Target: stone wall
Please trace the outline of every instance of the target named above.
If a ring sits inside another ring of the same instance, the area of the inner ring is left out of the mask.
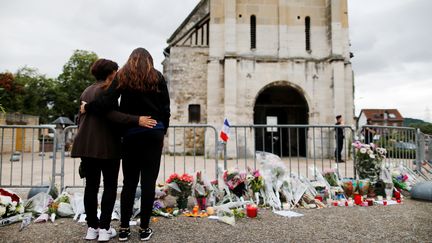
[[[200,120],[199,124],[207,124],[207,68],[206,64],[208,59],[208,48],[204,47],[181,47],[177,46],[171,48],[169,59],[164,61],[164,74],[168,82],[168,86],[170,94],[171,104],[171,114],[170,124],[189,124],[189,105],[200,105]],[[175,141],[176,145],[176,152],[183,153],[181,152],[193,153],[194,144],[199,153],[203,154],[204,132],[202,129],[188,129],[185,131],[182,129],[175,129],[176,137]],[[169,129],[169,150],[173,152],[174,146],[173,129]],[[187,144],[182,144],[185,138]],[[194,132],[197,136],[193,136]]]
[[[39,129],[23,128],[10,128],[2,127],[0,130],[0,144],[3,144],[0,148],[0,153],[10,153],[15,151],[26,152],[32,152],[30,151],[39,152]],[[35,126],[39,125],[39,117],[35,116],[16,114],[8,114],[0,113],[0,126],[9,125],[18,125]]]

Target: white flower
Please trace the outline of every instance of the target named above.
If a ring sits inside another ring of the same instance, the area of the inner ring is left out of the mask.
[[[367,152],[369,155],[373,154],[373,151],[369,149],[368,148]]]
[[[7,205],[12,204],[12,200],[11,197],[7,196],[0,196],[0,203],[4,204],[2,205]]]
[[[6,212],[6,207],[4,205],[0,205],[0,219]]]
[[[361,148],[360,151],[360,153],[365,154],[367,150],[365,149],[367,148]]]
[[[375,155],[373,154],[369,154],[369,156],[371,159],[375,159]]]

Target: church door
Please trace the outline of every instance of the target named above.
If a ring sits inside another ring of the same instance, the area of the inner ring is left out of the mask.
[[[278,125],[287,124],[308,124],[308,115],[309,109],[305,97],[296,89],[287,85],[280,84],[278,85],[272,85],[265,88],[259,93],[255,103],[254,112],[254,124],[273,124],[277,122]],[[280,156],[305,156],[306,152],[307,128],[301,128],[263,129],[257,127],[255,134],[255,145],[257,151],[263,151],[272,152]]]

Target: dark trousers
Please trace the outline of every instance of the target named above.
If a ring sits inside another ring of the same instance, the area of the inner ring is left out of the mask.
[[[81,158],[86,171],[84,199],[84,205],[86,214],[86,218],[88,226],[94,228],[100,228],[109,229],[111,220],[111,217],[117,193],[117,184],[120,161],[120,159],[112,160],[89,158]],[[97,198],[98,195],[101,177],[101,172],[103,175],[103,184],[104,188],[101,203],[101,212],[100,219],[98,219],[97,214],[98,201]]]
[[[336,138],[336,144],[335,153],[335,157],[336,161],[341,161],[342,159],[342,152],[344,140],[344,138]]]
[[[164,130],[151,130],[123,137],[123,153],[122,166],[124,178],[123,183],[123,188],[121,194],[121,227],[125,228],[129,227],[129,223],[132,213],[136,190],[140,178],[141,180],[141,201],[140,226],[144,229],[148,227],[152,212],[155,193],[155,186],[159,171],[164,135]]]

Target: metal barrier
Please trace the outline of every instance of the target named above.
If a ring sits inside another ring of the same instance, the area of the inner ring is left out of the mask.
[[[419,171],[421,170],[420,163],[412,163],[415,161],[421,162],[420,161],[424,160],[425,146],[423,136],[419,129],[406,127],[386,126],[363,126],[360,130],[358,134],[363,142],[365,139],[364,130],[369,127],[373,132],[373,137],[372,142],[378,146],[386,149],[387,153],[385,161],[388,164],[397,165],[401,163],[410,168]]]
[[[354,150],[351,143],[355,140],[364,140],[363,130],[355,131],[349,126],[315,125],[241,125],[231,126],[231,136],[224,148],[218,140],[218,132],[212,125],[171,125],[165,140],[158,181],[162,182],[172,173],[193,173],[198,170],[205,171],[209,178],[217,178],[219,160],[223,158],[225,169],[238,168],[261,168],[261,163],[257,163],[256,152],[265,151],[279,155],[286,165],[289,172],[301,174],[311,178],[316,176],[314,171],[310,171],[309,167],[314,166],[321,170],[328,168],[336,168],[342,177],[356,177]],[[78,171],[80,160],[69,157],[77,126],[70,126],[61,131],[49,126],[0,126],[0,187],[28,188],[52,186],[59,182],[60,189],[67,187],[84,187],[84,181],[79,178]],[[421,171],[420,162],[426,159],[427,145],[430,138],[414,128],[375,126],[367,126],[375,131],[373,142],[387,149],[388,153],[386,163],[402,163],[419,172]],[[341,152],[344,163],[336,163],[334,154],[339,152],[336,145],[335,132],[336,127],[342,128],[345,135]],[[119,181],[122,181],[122,172],[119,171]]]
[[[290,173],[294,172],[313,178],[316,176],[315,172],[308,169],[313,166],[322,170],[326,168],[336,168],[341,175],[348,177],[355,177],[353,150],[351,145],[354,139],[354,130],[349,126],[315,125],[236,125],[231,127],[231,138],[227,145],[227,154],[225,163],[225,167],[245,167],[243,168],[251,167],[260,169],[261,165],[257,163],[256,156],[256,151],[264,151],[273,153],[281,157]],[[343,129],[344,136],[342,149],[340,152],[336,145],[335,128]],[[342,163],[337,163],[334,156],[338,153],[342,153]]]
[[[210,178],[217,178],[218,157],[217,146],[218,142],[217,138],[218,132],[213,126],[196,124],[198,125],[171,125],[168,130],[167,135],[164,141],[164,146],[161,161],[161,165],[158,180],[160,182],[165,181],[173,172],[182,173],[193,173],[197,170],[205,171]],[[77,130],[77,126],[69,126],[64,130],[65,138],[60,144],[62,152],[61,161],[61,188],[75,188],[84,186],[84,181],[79,178],[78,171],[80,160],[79,158],[70,158],[71,145]],[[119,187],[122,187],[123,175],[120,167],[119,178]]]
[[[0,187],[28,188],[33,187],[53,187],[56,182],[56,177],[61,175],[56,172],[56,159],[57,157],[56,146],[58,138],[55,129],[49,126],[34,126],[12,125],[0,125]]]

